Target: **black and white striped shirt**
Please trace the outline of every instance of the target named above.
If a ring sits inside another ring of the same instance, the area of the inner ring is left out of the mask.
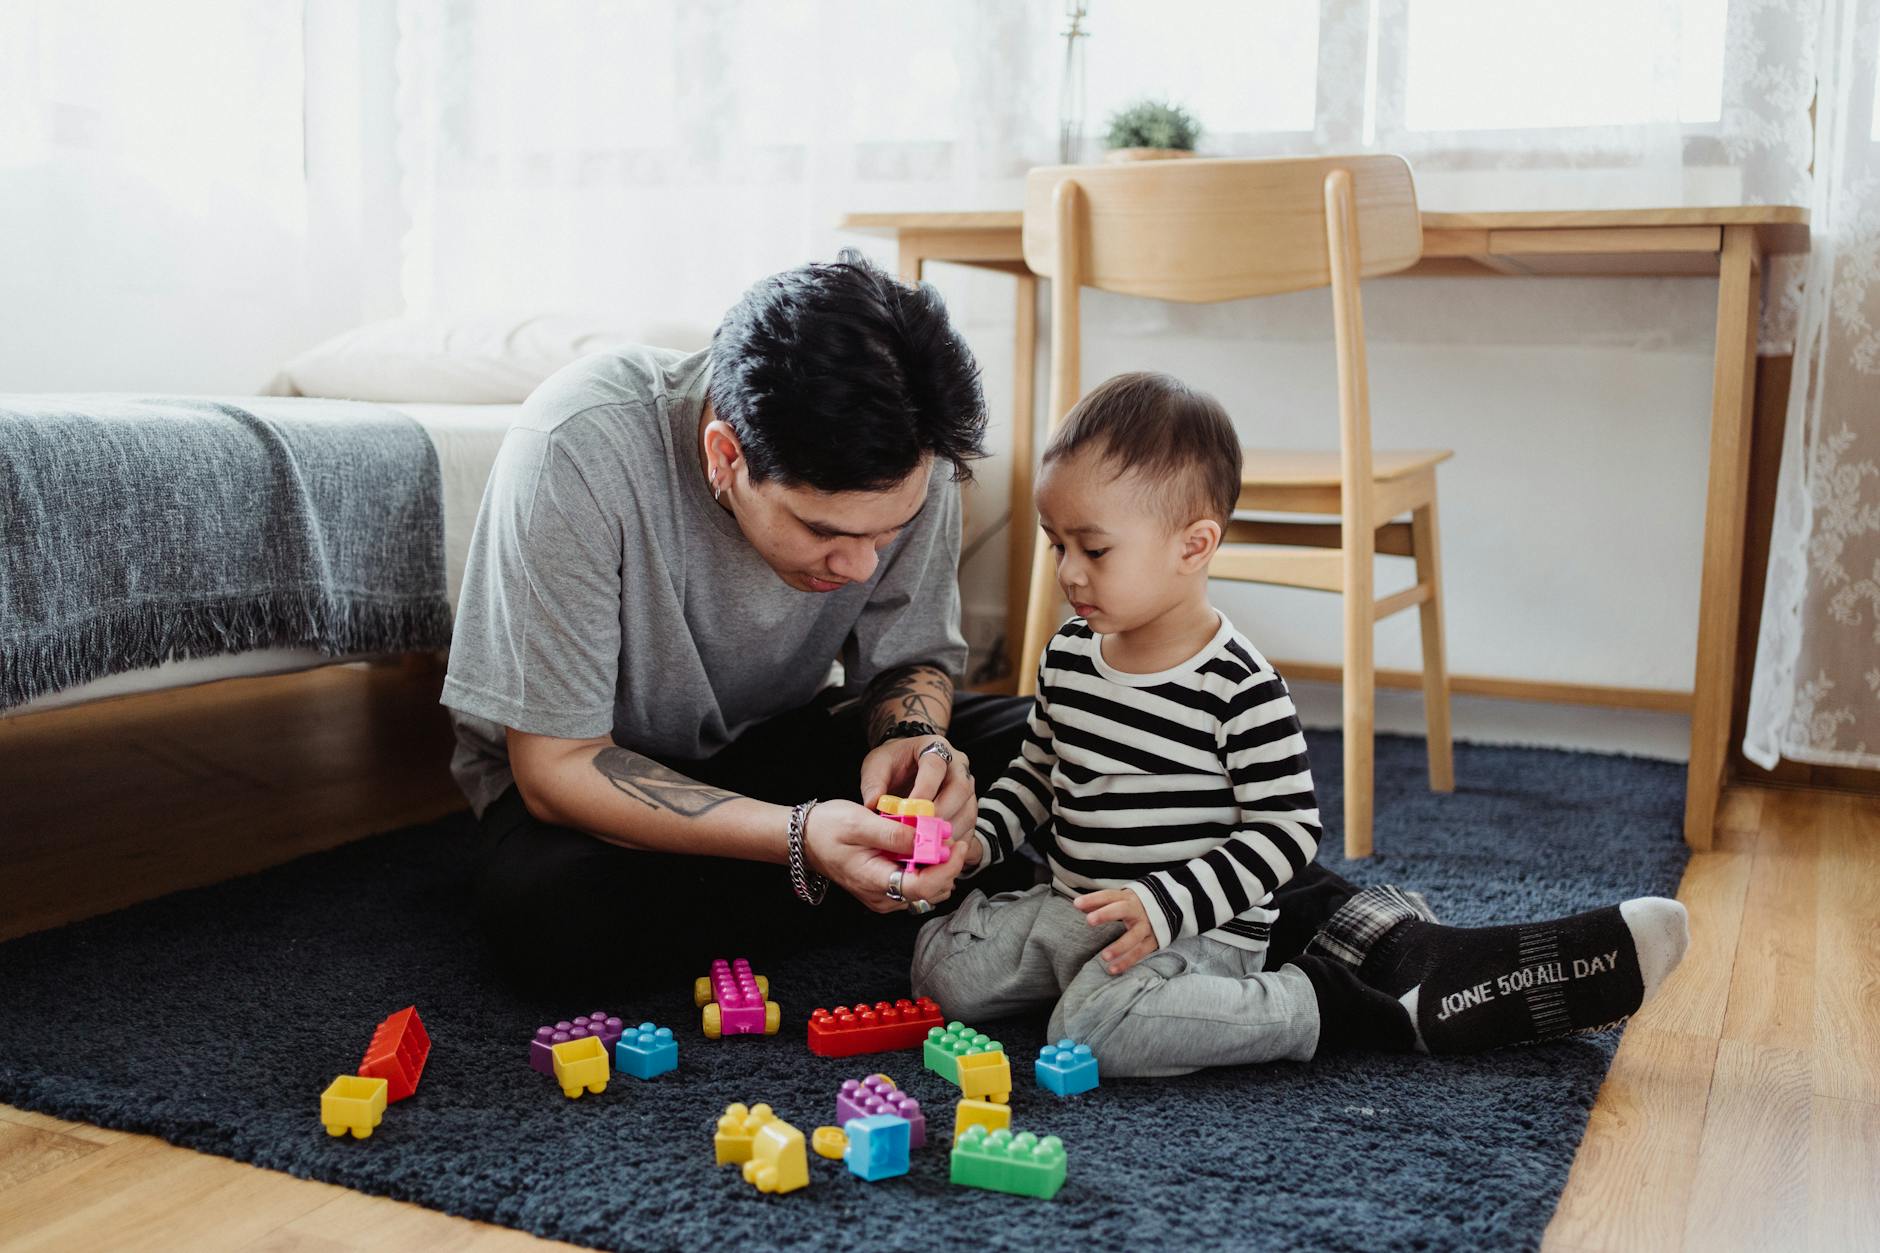
[[[1149,675],[1116,671],[1103,660],[1098,638],[1084,619],[1072,617],[1051,640],[1041,658],[1037,699],[1020,754],[979,804],[977,828],[986,864],[1002,859],[1028,839],[1039,837],[1060,895],[1130,887],[1141,898],[1160,944],[1196,934],[1247,949],[1264,949],[1277,911],[1267,906],[1272,892],[1314,859],[1321,830],[1302,730],[1285,682],[1223,614],[1216,634],[1198,654],[1174,668]]]

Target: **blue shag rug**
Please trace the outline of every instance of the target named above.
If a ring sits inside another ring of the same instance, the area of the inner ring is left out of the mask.
[[[779,1037],[704,1040],[688,985],[632,1005],[532,1004],[498,985],[470,929],[466,900],[473,826],[463,814],[0,946],[0,1101],[52,1115],[161,1137],[177,1145],[603,1249],[810,1246],[855,1242],[886,1248],[1162,1245],[1245,1249],[1536,1248],[1554,1211],[1618,1033],[1464,1059],[1362,1053],[1153,1081],[1106,1080],[1098,1091],[1061,1101],[1033,1085],[1029,1063],[1043,1042],[1043,1018],[995,1025],[1015,1063],[1014,1123],[1065,1140],[1070,1179],[1049,1203],[949,1186],[945,1150],[956,1092],[920,1067],[917,1051],[835,1061],[807,1053],[803,1023],[815,1005],[906,994],[907,934],[867,947],[750,954],[785,1010]],[[1687,853],[1680,834],[1683,767],[1639,758],[1457,745],[1458,792],[1442,797],[1426,791],[1421,739],[1379,737],[1376,857],[1346,864],[1331,833],[1321,859],[1356,882],[1395,882],[1423,891],[1446,923],[1485,925],[1574,912],[1641,894],[1674,894]],[[931,1136],[907,1177],[871,1185],[811,1154],[811,1187],[784,1197],[761,1195],[712,1159],[712,1124],[727,1103],[765,1101],[806,1133],[832,1120],[840,1081],[883,1070],[924,1102]],[[596,1008],[678,1029],[680,1069],[648,1084],[618,1075],[603,1093],[569,1101],[525,1060],[535,1026]],[[330,1140],[317,1122],[318,1096],[334,1076],[354,1069],[376,1022],[409,1002],[418,1006],[435,1044],[417,1095],[393,1107],[370,1140]],[[1336,735],[1310,736],[1327,816],[1341,813]],[[630,959],[639,937],[624,918],[595,935]]]

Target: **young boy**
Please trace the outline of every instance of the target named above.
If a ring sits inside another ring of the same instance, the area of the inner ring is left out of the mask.
[[[1322,832],[1301,729],[1283,679],[1207,599],[1208,568],[1239,494],[1241,457],[1237,436],[1221,404],[1163,374],[1123,374],[1098,387],[1068,414],[1044,453],[1036,494],[1041,522],[1073,613],[1041,658],[1036,704],[1021,753],[983,799],[962,874],[1003,859],[1030,838],[1045,848],[1051,882],[990,898],[974,890],[954,913],[927,924],[916,941],[912,987],[969,1023],[1053,1004],[1048,1035],[1090,1044],[1109,1075],[1173,1075],[1209,1066],[1308,1059],[1341,1047],[1461,1053],[1616,1026],[1648,999],[1681,958],[1689,938],[1684,906],[1652,897],[1548,922],[1469,930],[1440,926],[1419,897],[1385,885],[1362,890],[1312,864]],[[1268,947],[1290,925],[1296,956],[1269,970]]]

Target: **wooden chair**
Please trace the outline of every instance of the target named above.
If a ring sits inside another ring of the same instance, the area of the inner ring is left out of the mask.
[[[1374,701],[1374,623],[1412,605],[1420,609],[1430,786],[1437,791],[1453,790],[1448,681],[1444,655],[1435,466],[1452,455],[1446,450],[1373,452],[1359,279],[1412,267],[1422,254],[1421,224],[1410,168],[1396,155],[1359,155],[1327,158],[1218,159],[1033,169],[1028,176],[1023,232],[1025,262],[1035,273],[1052,278],[1050,422],[1059,423],[1080,396],[1080,294],[1082,287],[1182,302],[1213,302],[1331,286],[1340,404],[1340,448],[1329,452],[1245,450],[1240,511],[1335,516],[1338,522],[1235,521],[1229,528],[1211,576],[1340,592],[1345,596],[1343,692],[1346,856],[1363,858],[1372,852]],[[1036,659],[1060,618],[1049,547],[1039,542],[1034,547],[1022,657]],[[1417,582],[1407,590],[1379,597],[1374,588],[1374,553],[1413,557]],[[1029,663],[1019,669],[1019,691],[1029,695],[1036,681]]]

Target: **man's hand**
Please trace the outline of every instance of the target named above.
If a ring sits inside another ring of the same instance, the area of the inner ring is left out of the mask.
[[[889,794],[934,801],[936,815],[952,824],[954,842],[971,839],[977,809],[969,758],[960,750],[949,745],[943,736],[913,736],[888,740],[870,752],[863,760],[860,775],[860,790],[864,805],[872,809],[880,795]],[[939,752],[922,754],[925,747],[940,744],[952,758],[950,765]]]
[[[1098,926],[1113,923],[1125,923],[1126,931],[1098,955],[1106,964],[1111,975],[1120,975],[1160,947],[1140,898],[1130,889],[1111,889],[1079,895],[1072,903],[1085,914],[1089,925]]]
[[[805,857],[811,870],[824,875],[875,913],[903,911],[907,906],[886,896],[890,877],[912,851],[913,831],[905,825],[849,801],[824,801],[812,808],[804,834]],[[957,848],[949,862],[905,874],[901,893],[908,899],[922,899],[937,903],[950,897],[964,851]]]

